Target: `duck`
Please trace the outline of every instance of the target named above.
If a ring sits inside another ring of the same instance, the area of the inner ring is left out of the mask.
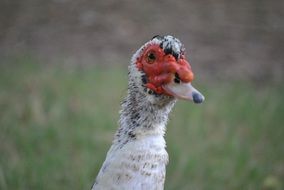
[[[180,40],[170,35],[157,35],[140,47],[132,57],[128,69],[128,81],[127,96],[122,100],[119,122],[119,126],[113,141],[100,170],[91,189],[96,190],[160,190],[164,189],[166,170],[169,158],[166,148],[166,143],[164,138],[169,114],[178,99],[188,100],[198,104],[202,103],[205,98],[199,91],[192,86],[194,75],[190,64],[185,55],[185,49]]]

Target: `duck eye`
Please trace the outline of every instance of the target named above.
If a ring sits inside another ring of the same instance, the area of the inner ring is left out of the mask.
[[[148,53],[147,58],[147,62],[151,64],[156,60],[156,57],[154,53],[153,52],[149,52],[151,53]]]

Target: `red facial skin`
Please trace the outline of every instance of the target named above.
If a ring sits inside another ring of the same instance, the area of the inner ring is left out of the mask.
[[[177,61],[174,56],[170,54],[166,55],[163,50],[158,44],[150,45],[146,47],[143,53],[137,60],[136,64],[138,69],[146,74],[149,83],[146,83],[146,87],[152,90],[158,94],[163,94],[170,95],[161,87],[171,82],[175,77],[176,72],[179,76],[180,80],[185,83],[191,82],[193,80],[194,76],[193,72],[192,72],[190,64],[186,61],[184,55],[181,55]],[[156,59],[149,59],[149,54],[153,53]]]

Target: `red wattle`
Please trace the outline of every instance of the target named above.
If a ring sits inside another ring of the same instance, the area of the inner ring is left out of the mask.
[[[171,82],[174,78],[177,73],[181,81],[187,83],[193,81],[194,75],[192,71],[189,63],[184,59],[184,55],[181,55],[180,59],[176,60],[174,56],[170,54],[166,55],[159,45],[155,44],[147,46],[140,58],[138,58],[136,64],[138,69],[142,71],[146,74],[148,81],[146,87],[154,91],[158,94],[167,94],[162,86]],[[151,53],[155,54],[155,60],[150,62],[147,56]]]

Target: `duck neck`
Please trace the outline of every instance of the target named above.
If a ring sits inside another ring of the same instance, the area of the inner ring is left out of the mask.
[[[122,109],[120,112],[119,128],[116,134],[114,142],[121,144],[129,142],[134,140],[156,135],[163,137],[168,118],[168,115],[175,103],[175,99],[170,97],[164,96],[150,95],[146,92],[142,91],[136,86],[132,84],[130,89],[128,87],[128,93],[126,97],[122,103]]]

